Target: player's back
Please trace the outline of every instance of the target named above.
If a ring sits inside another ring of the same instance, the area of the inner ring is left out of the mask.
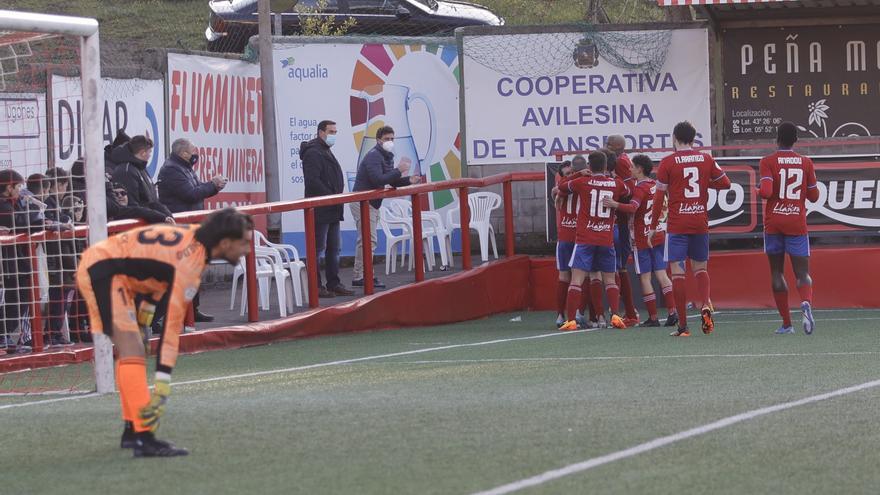
[[[580,205],[580,197],[575,194],[570,194],[562,197],[561,204],[557,209],[556,213],[557,223],[557,240],[564,242],[575,242],[576,236],[578,213]],[[564,178],[557,181],[557,185],[561,186],[568,182],[571,178]]]
[[[653,211],[654,196],[656,189],[656,182],[652,179],[644,179],[637,182],[633,188],[633,200],[639,201],[639,205],[633,216],[632,222],[633,228],[633,235],[637,249],[645,249],[649,248],[647,241],[647,234],[650,229]],[[655,235],[653,245],[662,244],[664,235],[662,230],[658,227],[658,231]],[[665,224],[660,226],[665,229]]]
[[[814,166],[810,158],[801,155],[791,150],[780,150],[760,160],[760,168],[762,185],[765,180],[772,180],[772,195],[766,200],[764,217],[765,229],[768,233],[777,233],[789,235],[803,235],[807,233],[806,214],[807,188],[816,188],[816,180]]]
[[[711,181],[724,175],[720,168],[710,155],[693,150],[682,150],[665,157],[661,162],[657,172],[657,181],[666,185],[669,199],[669,209],[668,232],[673,233],[708,233],[708,190]]]
[[[613,209],[604,206],[603,200],[607,198],[618,200],[629,192],[628,188],[621,180],[604,175],[593,175],[570,182],[570,190],[578,195],[580,199],[580,206],[578,216],[576,240],[577,244],[586,244],[602,246],[613,246],[613,237],[614,215]]]
[[[83,255],[82,263],[86,264],[92,277],[101,276],[109,277],[119,275],[127,277],[127,283],[130,289],[138,293],[158,295],[164,293],[172,283],[176,282],[197,287],[202,270],[207,262],[204,246],[195,240],[197,226],[152,225],[138,228],[115,235],[87,249]]]

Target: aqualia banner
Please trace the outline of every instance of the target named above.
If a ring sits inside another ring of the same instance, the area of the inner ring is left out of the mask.
[[[358,164],[369,149],[376,145],[375,132],[379,127],[390,125],[395,131],[395,166],[405,159],[411,163],[410,174],[421,174],[430,182],[462,177],[459,147],[459,57],[453,41],[447,45],[343,44],[295,44],[275,45],[273,53],[275,86],[280,194],[282,201],[304,198],[303,166],[299,153],[301,143],[316,137],[318,123],[324,119],[337,122],[338,136],[332,151],[343,169],[346,193],[353,188]],[[282,222],[285,241],[303,246],[303,214],[297,212],[284,214]],[[444,213],[455,201],[455,196],[450,190],[428,194],[426,206]],[[343,225],[343,254],[353,254],[355,237],[354,224],[346,207]]]
[[[118,131],[124,131],[128,136],[145,135],[154,141],[154,150],[147,167],[148,172],[155,178],[163,161],[165,148],[164,87],[162,80],[131,79],[102,78],[102,91],[104,98],[102,109],[102,133],[104,145],[112,143]],[[82,120],[82,99],[81,78],[52,74],[51,79],[52,113],[48,122],[52,132],[55,165],[69,170],[75,160],[83,155],[84,143],[80,128]]]
[[[554,152],[595,149],[603,146],[608,135],[625,135],[628,149],[670,148],[672,129],[677,122],[687,120],[697,128],[697,145],[711,145],[708,46],[706,29],[680,29],[669,31],[640,31],[467,35],[463,37],[463,52],[467,164],[545,163]]]

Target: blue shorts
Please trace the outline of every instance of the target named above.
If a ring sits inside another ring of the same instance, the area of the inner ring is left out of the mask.
[[[599,272],[612,273],[616,272],[616,259],[614,247],[600,246],[584,244],[576,244],[570,263],[571,268],[577,269],[588,272]]]
[[[657,245],[651,248],[643,249],[636,249],[634,258],[635,262],[635,270],[638,275],[666,269],[667,264],[664,258],[664,246]]]
[[[632,253],[632,249],[628,225],[623,225],[615,224],[614,229],[614,246],[617,260],[616,265],[617,271],[621,271],[626,269],[628,260]]]
[[[764,249],[766,254],[781,254],[786,253],[792,256],[797,256],[810,257],[809,235],[796,235],[772,234],[764,233]]]
[[[700,234],[679,234],[667,233],[665,244],[664,262],[677,262],[689,259],[693,261],[704,262],[709,260],[709,238],[708,233]]]
[[[561,272],[571,270],[570,263],[575,246],[575,242],[562,241],[558,241],[556,249],[557,269]]]

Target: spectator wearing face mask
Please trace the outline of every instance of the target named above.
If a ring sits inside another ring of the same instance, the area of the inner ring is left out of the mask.
[[[160,202],[156,187],[146,169],[147,164],[153,149],[153,141],[142,135],[136,135],[127,143],[114,149],[111,154],[111,159],[117,164],[112,176],[112,181],[120,184],[127,190],[129,206],[138,206],[150,208],[163,213],[167,217],[171,217],[171,211]]]
[[[227,185],[227,179],[222,176],[215,176],[209,181],[201,182],[193,168],[199,161],[198,149],[193,143],[186,139],[176,139],[172,144],[171,155],[167,158],[159,172],[158,181],[159,200],[173,213],[201,210],[205,209],[204,200],[217,194]],[[209,322],[214,320],[213,316],[199,311],[199,298],[197,294],[193,301],[196,322]]]

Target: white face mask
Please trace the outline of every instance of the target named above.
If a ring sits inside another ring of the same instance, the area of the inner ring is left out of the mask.
[[[394,148],[394,142],[392,141],[386,141],[382,143],[382,148],[387,152],[392,152]]]

